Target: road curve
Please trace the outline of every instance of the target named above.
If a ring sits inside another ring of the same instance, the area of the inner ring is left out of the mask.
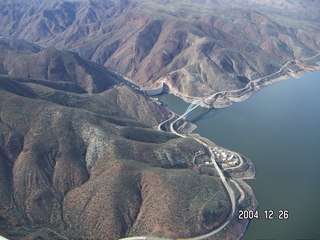
[[[214,154],[211,148],[208,144],[197,138],[192,138],[197,141],[203,145],[209,150],[210,154],[210,158],[212,162],[222,181],[222,182],[228,193],[231,201],[232,209],[228,217],[225,222],[216,229],[204,235],[192,238],[188,238],[182,239],[178,238],[175,240],[203,240],[211,237],[223,229],[227,226],[234,215],[236,210],[236,202],[235,195],[233,190],[228,183],[223,173],[214,158]],[[315,55],[307,58],[290,60],[284,63],[279,70],[266,76],[253,80],[248,83],[245,88],[250,84],[253,84],[266,78],[281,72],[287,66],[295,61],[303,61],[311,59],[320,55],[320,52]],[[181,137],[186,138],[186,136],[177,132],[174,128],[174,124],[200,105],[198,104],[194,106],[189,110],[175,120],[170,124],[170,131],[175,134]],[[135,237],[131,237],[119,239],[120,240],[173,240],[168,238],[162,238],[142,236]],[[237,203],[241,203],[244,199],[245,195],[243,190],[237,182],[231,179],[230,180],[240,192],[240,197]],[[158,125],[158,130],[162,131],[161,130],[161,126],[165,123],[170,121],[176,115],[172,112],[172,116]],[[226,94],[228,91],[222,91],[214,94],[206,98],[202,101],[210,100],[209,99],[214,97],[220,94]],[[243,160],[240,156],[241,163],[240,166],[236,166],[235,168],[239,167],[243,164]],[[237,90],[229,91],[230,92],[239,91],[239,89]]]
[[[222,171],[215,160],[213,151],[209,145],[200,139],[196,138],[192,138],[204,146],[209,150],[210,154],[210,158],[215,168],[218,173],[225,188],[226,189],[230,199],[231,203],[231,209],[230,213],[228,217],[219,227],[208,233],[203,235],[191,238],[183,238],[185,239],[176,238],[176,240],[203,240],[213,236],[225,228],[233,217],[235,213],[236,209],[236,200],[235,195],[233,190],[228,183]],[[199,106],[200,105],[195,105],[195,106],[175,120],[170,124],[170,131],[175,134],[181,137],[185,138],[188,137],[175,131],[174,126],[176,122],[184,117],[190,112]],[[131,237],[119,239],[120,240],[171,240],[173,239],[165,238],[161,238],[142,236],[138,236],[136,237]],[[164,121],[158,125],[158,129],[161,130],[161,125],[165,123],[167,121]],[[172,117],[172,115],[170,119],[174,118]]]
[[[238,204],[239,204],[244,200],[245,196],[245,194],[243,190],[240,186],[238,182],[232,179],[230,179],[230,183],[231,182],[235,185],[238,190],[240,194],[240,198],[238,200]]]
[[[231,201],[231,209],[230,213],[228,217],[219,227],[208,233],[203,235],[191,238],[175,238],[175,240],[204,240],[216,234],[222,230],[229,224],[231,220],[234,216],[236,209],[236,200],[235,195],[233,190],[228,183],[222,171],[215,160],[214,157],[213,151],[209,145],[205,143],[201,140],[196,138],[193,139],[195,140],[202,144],[209,150],[210,154],[210,158],[213,164],[221,179],[224,186],[228,193],[229,197]],[[173,239],[166,238],[162,238],[150,237],[142,236],[140,237],[131,237],[119,239],[120,240],[171,240]]]
[[[171,121],[175,116],[175,113],[171,112],[169,113],[171,113],[171,117],[162,122],[158,125],[158,130],[161,131],[162,131],[161,127],[163,127],[161,126],[167,122]]]
[[[306,58],[296,59],[289,60],[284,63],[280,68],[278,71],[272,73],[267,75],[250,81],[245,87],[241,89],[237,89],[228,91],[222,91],[215,93],[214,94],[210,96],[205,98],[205,100],[212,98],[210,99],[212,99],[219,95],[220,94],[225,95],[223,94],[228,94],[228,93],[240,91],[246,88],[250,85],[255,84],[255,83],[260,81],[266,78],[270,77],[279,73],[291,63],[295,62],[296,61],[304,61],[309,60],[318,56],[320,56],[320,53],[318,53],[314,55]]]
[[[240,154],[237,153],[232,151],[238,158],[240,162],[240,164],[235,166],[225,167],[224,166],[224,170],[235,169],[242,167],[242,166],[244,163],[244,161]],[[228,151],[230,151],[229,149]]]
[[[260,81],[266,78],[270,77],[279,73],[286,67],[291,63],[295,62],[296,61],[305,61],[309,60],[318,56],[320,56],[320,53],[318,53],[314,55],[309,57],[297,59],[294,59],[286,61],[277,71],[262,77],[254,79],[247,83],[246,86],[240,89],[231,90],[227,91],[227,90],[217,92],[209,96],[205,97],[195,98],[197,97],[189,97],[190,100],[195,100],[202,99],[205,101],[209,101],[213,99],[217,96],[220,95],[224,95],[230,93],[241,91],[245,89],[250,85]],[[162,82],[165,82],[169,87],[170,85],[172,89],[173,88],[171,84],[165,81]]]
[[[175,134],[183,138],[184,138],[188,137],[184,135],[177,132],[174,128],[174,124],[178,121],[183,118],[192,111],[196,108],[200,106],[200,104],[195,104],[197,105],[194,105],[191,109],[187,111],[183,114],[180,116],[170,124],[170,131]]]

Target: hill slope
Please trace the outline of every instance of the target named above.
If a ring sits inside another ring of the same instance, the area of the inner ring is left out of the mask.
[[[0,73],[23,78],[29,78],[41,80],[47,80],[51,82],[63,82],[67,85],[72,86],[80,91],[91,93],[100,92],[106,90],[114,85],[122,82],[120,78],[106,70],[105,68],[97,64],[84,59],[77,54],[67,51],[60,51],[52,47],[46,48],[42,48],[33,44],[15,40],[1,39],[0,42],[0,61],[1,71]]]
[[[228,1],[213,0],[181,1],[93,0],[95,1],[52,1],[37,5],[23,1],[15,6],[3,4],[0,21],[4,28],[1,32],[2,36],[20,38],[38,42],[44,45],[52,45],[62,49],[71,49],[83,57],[104,65],[111,70],[124,75],[143,88],[157,87],[160,81],[167,83],[175,94],[188,98],[206,96],[221,91],[243,88],[250,81],[276,71],[288,60],[314,55],[320,51],[319,1],[276,1],[272,0]]]
[[[56,239],[66,238],[73,239],[77,237],[97,239],[116,239],[127,236],[138,235],[149,235],[173,237],[189,237],[206,232],[227,217],[229,210],[229,201],[218,176],[208,176],[193,170],[192,159],[199,150],[204,148],[194,140],[178,138],[173,134],[156,131],[148,127],[164,119],[165,110],[143,96],[138,94],[125,85],[92,95],[65,92],[34,83],[23,83],[18,79],[0,75],[0,222],[0,234],[15,239],[33,238]],[[209,158],[204,153],[203,158]]]
[[[230,201],[218,175],[213,172],[204,175],[193,163],[193,158],[203,152],[198,158],[208,162],[208,154],[202,145],[191,139],[182,139],[173,134],[157,131],[152,128],[170,116],[168,110],[136,90],[125,84],[115,84],[107,78],[97,78],[101,85],[111,87],[98,93],[86,94],[77,81],[82,77],[74,74],[74,78],[66,79],[67,72],[59,71],[57,75],[48,75],[46,79],[34,79],[43,77],[41,70],[45,68],[52,69],[50,64],[43,64],[49,59],[62,56],[60,62],[63,66],[69,62],[76,69],[81,61],[86,71],[92,65],[91,76],[95,76],[97,70],[107,72],[103,67],[83,60],[74,53],[52,49],[43,49],[23,41],[7,41],[0,44],[1,61],[3,69],[0,80],[0,234],[11,239],[116,239],[128,236],[144,235],[170,237],[190,237],[208,232],[227,218],[230,211]],[[20,74],[34,74],[32,79]]]

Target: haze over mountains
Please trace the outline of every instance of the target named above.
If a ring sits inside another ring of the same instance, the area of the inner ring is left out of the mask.
[[[205,96],[219,91],[243,88],[249,81],[278,70],[285,61],[313,55],[320,51],[320,4],[318,0],[309,1],[239,0],[233,1],[205,0],[191,1],[103,0],[81,1],[27,1],[21,0],[14,3],[2,2],[0,11],[1,35],[8,37],[20,38],[47,46],[54,46],[75,51],[82,57],[103,65],[114,71],[126,76],[143,88],[150,88],[158,86],[160,80],[168,84],[177,95],[188,97]]]

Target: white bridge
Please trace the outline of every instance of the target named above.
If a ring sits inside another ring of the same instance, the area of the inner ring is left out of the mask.
[[[200,104],[206,100],[207,99],[203,100],[199,99],[201,100],[196,100],[192,102],[186,110],[184,114],[187,114],[193,110],[200,105]],[[194,106],[195,108],[193,108]]]
[[[200,103],[206,103],[206,101],[207,101],[215,95],[215,94],[212,95],[204,99],[198,99],[193,101],[188,107],[185,112],[181,115],[179,119],[184,117],[189,113],[199,106],[202,104]]]
[[[178,133],[174,128],[174,124],[185,117],[192,111],[201,105],[201,103],[205,102],[210,98],[212,98],[212,96],[209,96],[209,97],[205,99],[201,99],[195,100],[190,104],[184,113],[170,124],[170,131],[181,137],[185,138],[187,136]]]

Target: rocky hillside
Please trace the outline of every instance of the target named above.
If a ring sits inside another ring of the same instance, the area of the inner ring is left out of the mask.
[[[47,80],[51,82],[63,82],[67,85],[72,86],[79,91],[91,93],[101,92],[113,86],[114,84],[121,83],[121,79],[108,71],[103,67],[93,62],[81,58],[78,54],[64,50],[60,51],[52,47],[46,48],[42,48],[36,45],[23,41],[0,39],[0,73],[22,78],[29,78],[41,80]]]
[[[71,1],[40,1],[32,2],[21,0],[14,4],[2,2],[0,13],[1,34],[6,37],[21,38],[48,46],[52,45],[61,49],[69,49],[77,52],[80,56],[101,64],[132,79],[132,81],[144,88],[153,88],[163,81],[178,95],[191,97],[211,95],[216,92],[242,88],[250,81],[276,71],[289,59],[297,59],[313,55],[320,51],[320,4],[319,0],[306,1],[272,0],[265,1],[257,0],[236,1],[208,0],[187,1],[109,0]]]
[[[50,73],[50,62],[75,69],[80,68],[77,64],[81,61],[84,71],[94,77],[94,73],[88,70],[104,68],[83,60],[73,53],[51,49],[43,49],[23,41],[9,41],[1,44],[2,73],[0,79],[0,235],[13,239],[108,239],[112,240],[124,237],[141,235],[173,237],[190,237],[208,232],[228,217],[230,210],[230,202],[217,173],[201,174],[193,164],[193,160],[200,150],[204,153],[198,157],[208,162],[208,156],[203,146],[191,139],[182,139],[173,134],[158,131],[151,128],[168,118],[169,112],[149,98],[125,84],[117,84],[110,78],[101,79],[109,88],[98,93],[87,94],[78,82],[81,76],[75,75],[71,78],[67,78],[69,72],[59,71],[57,75],[47,75],[47,79],[41,79],[45,67]],[[93,77],[82,79],[85,86],[92,81]],[[28,74],[36,78],[30,78],[22,74]]]

